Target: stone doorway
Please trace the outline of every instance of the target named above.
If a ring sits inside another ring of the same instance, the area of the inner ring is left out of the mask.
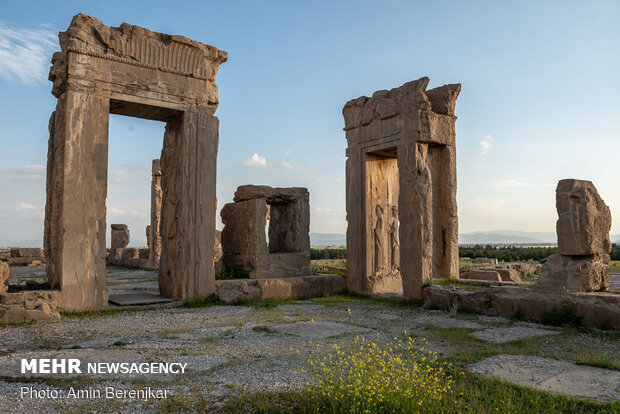
[[[402,292],[402,280],[400,272],[399,214],[398,210],[399,188],[399,179],[396,147],[390,147],[365,154],[364,172],[366,177],[365,206],[366,238],[366,249],[368,253],[366,257],[366,277],[373,286],[375,293]]]
[[[350,291],[367,294],[396,290],[400,276],[403,296],[408,299],[422,299],[422,284],[434,278],[458,278],[457,209],[456,200],[455,103],[461,88],[458,83],[427,90],[429,79],[425,77],[390,90],[377,91],[370,97],[363,96],[348,102],[343,109],[347,144],[346,179],[347,229],[347,286]]]
[[[215,291],[215,280],[212,260],[215,234],[215,191],[219,120],[213,115],[218,105],[215,78],[219,65],[227,60],[227,53],[181,36],[171,36],[124,23],[116,28],[107,26],[97,19],[79,13],[73,19],[67,31],[59,34],[61,51],[54,54],[49,78],[54,84],[52,93],[58,100],[55,112],[51,115],[47,175],[47,194],[44,239],[48,278],[52,287],[62,292],[62,307],[69,310],[99,309],[107,306],[108,294],[105,282],[107,165],[108,161],[108,114],[116,114],[166,122],[161,158],[163,199],[162,206],[162,254],[159,273],[161,292],[164,296],[178,300],[205,297]]]

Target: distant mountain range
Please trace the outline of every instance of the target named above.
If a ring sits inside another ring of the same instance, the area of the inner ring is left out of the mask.
[[[346,234],[336,234],[314,233],[310,233],[310,242],[311,246],[346,246]]]
[[[459,234],[459,244],[546,244],[556,244],[558,239],[555,232],[531,232],[504,230],[495,230],[497,231],[473,232]],[[620,243],[620,235],[610,235],[611,243]]]
[[[459,244],[557,244],[556,234],[552,232],[531,232],[504,230],[497,230],[495,231],[488,231],[472,232],[459,234]],[[310,242],[312,246],[346,246],[346,235],[335,233],[310,233]],[[21,241],[11,242],[5,247],[42,247],[42,240],[19,240]],[[620,244],[620,235],[610,235],[612,243]],[[141,246],[141,241],[137,241],[137,246]]]
[[[557,244],[557,235],[553,232],[532,232],[505,230],[495,230],[493,231],[488,231],[472,232],[459,234],[459,244]],[[311,246],[346,246],[346,236],[343,234],[310,233]],[[613,243],[620,244],[620,235],[611,235],[610,237]]]

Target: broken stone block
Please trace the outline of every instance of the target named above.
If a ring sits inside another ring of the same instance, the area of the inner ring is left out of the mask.
[[[522,281],[517,270],[508,268],[509,269],[496,269],[500,276],[502,281],[520,282]]]
[[[130,239],[130,234],[127,225],[123,224],[111,224],[111,249],[121,249],[126,248],[128,244]]]
[[[492,265],[497,265],[498,263],[498,259],[494,258],[475,258],[473,262],[475,263],[473,264]]]
[[[472,270],[460,274],[459,277],[461,279],[484,280],[489,281],[503,281],[498,270],[484,269],[476,269]]]
[[[609,272],[608,270],[610,258],[608,254],[602,254],[590,256],[568,256],[556,254],[549,257],[543,266],[541,275],[535,288],[545,290],[560,290],[572,292],[606,290],[609,285]]]
[[[30,258],[38,260],[43,260],[44,257],[42,249],[38,248],[10,248],[10,254],[12,258]]]
[[[558,246],[558,254],[571,256],[576,255],[587,255],[608,254],[611,250],[611,245],[609,237],[609,233],[611,226],[611,214],[609,208],[600,197],[592,182],[583,180],[569,179],[559,181],[556,191],[556,206],[559,217],[557,224]]]
[[[0,293],[6,292],[8,289],[8,281],[10,274],[10,270],[9,265],[5,262],[0,262]]]

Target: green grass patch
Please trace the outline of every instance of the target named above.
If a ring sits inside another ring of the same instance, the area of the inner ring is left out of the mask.
[[[182,308],[190,308],[188,309],[196,308],[200,308],[209,307],[217,305],[225,305],[225,303],[220,301],[218,296],[215,293],[205,298],[194,299],[183,302],[180,306]]]
[[[260,325],[252,328],[254,332],[270,333],[274,333],[275,331],[276,330],[268,326]]]
[[[231,266],[224,265],[222,268],[215,273],[215,280],[224,280],[245,279],[249,279],[249,273],[241,269],[236,268]]]
[[[411,412],[417,412],[422,414],[447,413],[475,413],[479,414],[496,413],[527,414],[531,413],[562,414],[583,413],[610,414],[620,412],[620,402],[599,403],[586,401],[527,388],[501,381],[482,377],[467,373],[454,373],[455,380],[452,397],[437,405],[424,405]],[[253,393],[239,387],[228,396],[226,404],[221,411],[225,413],[300,413],[306,414],[323,412],[338,413],[361,413],[363,410],[347,409],[320,410],[326,407],[336,407],[338,402],[332,401],[327,397],[317,396],[306,390],[296,391],[263,392]],[[393,413],[402,411],[386,409],[377,413]]]

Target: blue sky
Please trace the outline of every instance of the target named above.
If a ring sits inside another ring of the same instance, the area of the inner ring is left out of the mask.
[[[229,52],[229,61],[221,66],[218,74],[220,133],[217,186],[220,206],[231,200],[236,186],[249,183],[279,186],[307,186],[311,192],[311,232],[345,233],[345,211],[343,105],[350,99],[425,76],[431,79],[430,87],[459,82],[463,85],[457,105],[457,153],[459,220],[460,232],[506,229],[530,231],[554,231],[556,217],[554,189],[560,178],[592,179],[616,220],[620,215],[620,191],[617,168],[620,151],[620,48],[620,1],[531,1],[509,2],[487,1],[369,1],[157,2],[0,1],[0,245],[41,239],[45,193],[45,171],[48,118],[55,105],[47,75],[51,53],[58,49],[56,33],[67,28],[73,15],[82,11],[114,27],[126,22],[162,32],[183,35]],[[113,115],[110,124],[108,222],[128,223],[135,244],[142,244],[149,214],[150,162],[161,151],[163,124]],[[614,220],[611,233],[620,233],[620,225]]]

